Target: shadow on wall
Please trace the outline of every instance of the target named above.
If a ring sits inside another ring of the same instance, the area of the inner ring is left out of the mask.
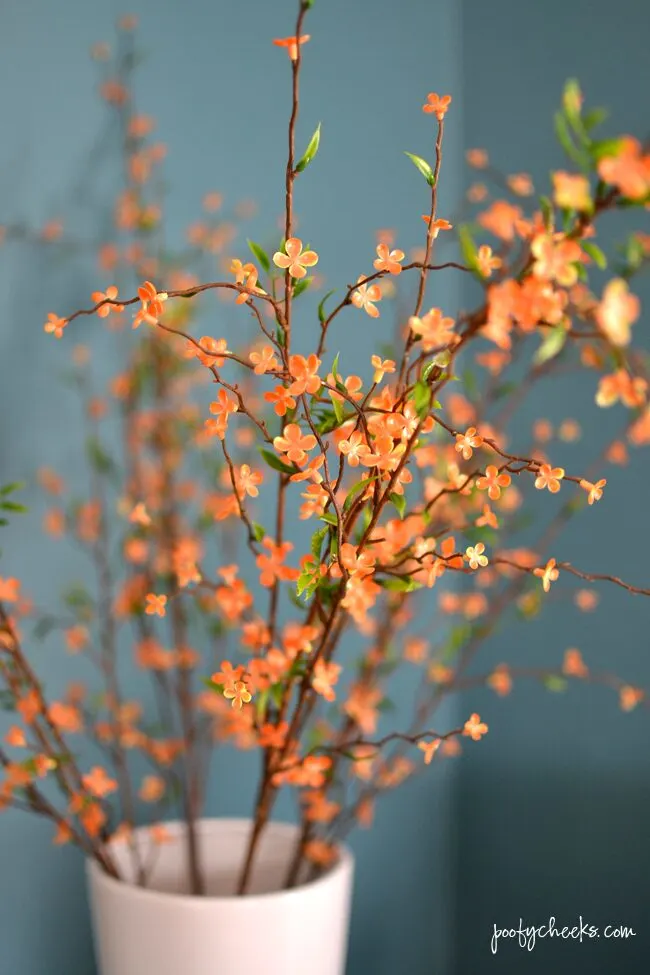
[[[472,883],[460,888],[462,907],[458,917],[457,971],[505,975],[570,975],[586,971],[593,975],[636,975],[648,969],[648,877],[650,873],[650,848],[638,841],[646,833],[650,785],[629,774],[604,778],[596,771],[578,781],[570,770],[538,769],[535,777],[503,769],[496,780],[478,772],[463,781],[459,796],[461,814],[459,829],[463,838],[459,858],[460,878],[472,877]],[[580,940],[538,939],[532,951],[518,946],[516,939],[499,938],[495,955],[490,950],[495,923],[499,929],[525,927],[547,924],[553,915],[559,928],[584,923],[598,927],[600,937]],[[627,939],[605,938],[606,925],[631,927],[636,935]],[[501,798],[488,805],[482,802],[483,795],[497,795]]]

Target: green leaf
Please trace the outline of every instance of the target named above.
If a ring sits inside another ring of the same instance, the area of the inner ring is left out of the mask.
[[[554,226],[554,211],[552,201],[546,196],[541,196],[539,200],[545,227],[548,231]]]
[[[469,228],[465,225],[461,225],[458,229],[458,238],[462,256],[466,265],[473,269],[477,269],[477,248]]]
[[[357,497],[363,493],[368,486],[370,484],[377,479],[376,475],[365,478],[352,487],[348,492],[345,499],[343,507],[343,512],[346,513],[349,511]]]
[[[270,467],[279,472],[286,474],[292,474],[297,473],[299,469],[295,466],[291,466],[282,461],[276,454],[265,448],[259,447],[260,454]]]
[[[262,721],[265,715],[270,695],[269,687],[264,689],[255,696],[255,709],[258,722]]]
[[[583,154],[575,145],[570,134],[566,119],[562,112],[555,113],[554,122],[555,132],[559,142],[568,157],[579,166],[583,167],[585,162]]]
[[[311,541],[311,550],[312,554],[319,564],[320,562],[320,555],[323,541],[329,532],[329,527],[325,526],[317,530],[313,535]]]
[[[319,320],[322,324],[326,321],[326,317],[324,307],[327,300],[330,297],[334,294],[336,289],[332,289],[326,294],[321,301],[318,306],[318,314]]]
[[[598,245],[590,241],[581,242],[581,249],[589,255],[598,268],[604,271],[607,267],[607,257]]]
[[[89,437],[86,442],[86,451],[89,460],[94,469],[100,474],[108,474],[115,473],[116,469],[116,465],[112,459],[104,449],[98,439],[94,437]]]
[[[293,288],[293,297],[296,298],[298,297],[308,289],[312,283],[312,278],[305,277],[297,281]]]
[[[324,521],[329,525],[338,526],[338,520],[336,514],[331,512],[325,512],[320,516],[320,520]]]
[[[265,537],[266,533],[264,527],[260,524],[256,522],[252,522],[253,532],[255,538],[259,543]]]
[[[565,84],[562,99],[562,103],[565,115],[570,121],[574,121],[580,118],[582,99],[582,93],[577,79],[569,79]]]
[[[344,410],[343,401],[335,395],[332,395],[332,391],[329,391],[335,417],[337,425],[341,425],[344,419]]]
[[[422,158],[406,151],[405,153],[425,179],[430,186],[433,186],[435,181],[434,173],[429,164]]]
[[[543,678],[543,683],[548,690],[557,693],[565,692],[568,686],[568,681],[562,677],[554,675],[549,675]]]
[[[411,592],[422,588],[422,584],[412,579],[392,577],[381,579],[376,581],[386,590],[398,592]]]
[[[420,419],[424,419],[428,414],[431,406],[431,389],[424,381],[418,380],[413,389],[413,399],[416,411]]]
[[[405,514],[406,506],[406,498],[402,495],[395,492],[391,492],[389,496],[390,500],[398,512],[402,520]]]
[[[21,482],[14,482],[6,485],[0,488],[0,496],[6,496],[17,491],[22,489],[26,486]]]
[[[566,330],[560,327],[551,328],[533,357],[535,364],[540,365],[554,358],[560,353],[566,342],[567,338],[567,334]]]
[[[312,161],[318,152],[320,141],[321,123],[319,123],[309,142],[304,154],[295,167],[296,172],[302,172]]]
[[[584,129],[588,132],[599,125],[606,120],[609,114],[607,109],[600,107],[596,107],[596,108],[589,110],[584,116],[582,120]]]
[[[438,367],[438,362],[431,360],[426,366],[422,372],[421,376],[421,380],[426,383],[434,370]]]
[[[271,266],[269,256],[262,247],[253,241],[247,239],[247,244],[253,255],[267,274],[270,273]]]
[[[331,373],[334,379],[335,383],[338,382],[339,376],[338,370],[339,364],[340,352],[337,353],[333,361],[331,369]]]
[[[590,153],[594,161],[598,162],[602,159],[611,156],[616,156],[620,151],[622,143],[622,138],[615,138],[593,142],[590,148]]]
[[[28,509],[25,505],[10,501],[0,501],[0,509],[17,513],[27,513]]]
[[[377,710],[381,713],[388,713],[393,711],[397,708],[395,704],[390,698],[384,697],[377,706]]]

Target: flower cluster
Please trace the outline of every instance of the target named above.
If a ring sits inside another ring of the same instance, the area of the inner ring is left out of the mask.
[[[92,293],[92,307],[61,317],[50,311],[44,331],[68,339],[79,316],[97,314],[111,329],[142,324],[129,359],[103,399],[88,393],[89,351],[74,351],[90,428],[91,498],[67,503],[64,481],[50,469],[41,471],[41,484],[52,500],[44,522],[49,535],[75,537],[96,565],[100,590],[67,593],[64,615],[38,620],[41,631],[61,631],[66,650],[95,661],[106,685],[98,703],[76,682],[63,700],[47,701],[29,661],[27,623],[36,613],[17,578],[0,577],[0,672],[16,716],[1,749],[0,806],[25,805],[55,821],[57,842],[75,841],[115,872],[104,833],[128,835],[136,819],[135,797],[163,812],[183,781],[187,827],[192,832],[201,810],[210,752],[216,741],[261,752],[259,795],[240,891],[246,891],[260,836],[282,788],[298,791],[303,829],[287,882],[295,883],[303,858],[327,867],[350,824],[370,825],[376,796],[486,735],[489,725],[475,712],[457,728],[438,732],[429,726],[450,693],[482,686],[506,696],[518,679],[532,678],[555,690],[576,678],[614,688],[626,712],[646,701],[643,691],[610,674],[593,674],[575,647],[558,656],[557,666],[523,670],[504,663],[484,673],[473,662],[494,626],[514,611],[535,617],[552,599],[552,586],[574,583],[576,609],[591,613],[599,600],[592,584],[604,582],[647,596],[650,592],[610,575],[574,566],[560,536],[568,518],[605,501],[610,468],[628,462],[628,447],[650,444],[649,382],[632,342],[640,310],[632,279],[650,257],[650,237],[636,232],[627,240],[625,266],[596,293],[588,280],[607,258],[595,241],[598,216],[620,208],[645,207],[650,200],[650,157],[635,139],[598,140],[570,82],[561,116],[565,149],[581,171],[553,173],[551,196],[524,210],[533,185],[525,173],[501,179],[509,197],[492,199],[484,183],[470,188],[482,240],[437,212],[445,126],[453,123],[452,97],[429,92],[419,116],[436,154],[433,162],[407,154],[423,180],[424,242],[415,250],[382,229],[347,286],[320,297],[310,352],[297,352],[294,325],[299,315],[303,350],[310,312],[308,294],[322,287],[318,253],[296,236],[295,178],[314,163],[320,142],[319,126],[301,157],[294,150],[305,14],[311,4],[302,2],[294,36],[274,41],[289,54],[292,84],[284,235],[268,249],[249,241],[252,260],[233,255],[236,228],[219,217],[221,194],[205,197],[205,219],[189,228],[189,243],[201,254],[220,255],[223,279],[202,283],[179,260],[163,260],[142,243],[143,232],[162,221],[162,209],[147,192],[164,152],[148,141],[154,122],[135,114],[128,119],[128,180],[116,206],[115,224],[128,240],[99,250],[100,271],[115,281],[120,270],[135,269],[141,284],[133,298],[120,297],[116,284]],[[628,411],[623,434],[600,450],[595,468],[576,469],[570,445],[581,435],[577,422],[538,420],[529,432],[510,422],[530,388],[568,366],[588,371],[595,409],[618,405]],[[122,688],[117,627],[133,627],[133,660],[152,676],[159,713],[156,730]],[[421,668],[425,690],[408,729],[383,732],[396,666]],[[429,302],[428,288],[434,273],[459,273],[472,278],[481,296],[474,311],[455,315]],[[369,336],[365,368],[348,372],[345,351],[330,353],[333,324],[344,317]],[[229,300],[237,340],[197,329],[200,302],[208,293]],[[94,734],[110,757],[111,768],[79,769],[67,737]],[[377,323],[399,286],[407,307],[390,350],[382,348]],[[123,423],[123,457],[114,460],[101,421],[111,407]],[[532,548],[517,541],[521,515],[531,507],[543,525]],[[123,113],[130,85],[123,77],[104,89],[104,97]],[[41,779],[54,778],[67,802],[56,809],[41,796]],[[484,149],[467,153],[470,166],[494,173]],[[190,856],[189,871],[194,892],[202,892],[201,864]],[[436,251],[458,238],[460,258],[440,261]],[[136,787],[131,782],[135,754],[151,766]],[[108,799],[119,790],[122,818],[116,822]],[[122,571],[112,563],[112,542],[119,539]],[[347,642],[364,647],[359,659],[351,662]],[[512,383],[514,357],[527,369]]]

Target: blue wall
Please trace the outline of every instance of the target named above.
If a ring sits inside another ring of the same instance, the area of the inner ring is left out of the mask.
[[[639,972],[647,968],[648,877],[650,866],[647,814],[650,792],[647,709],[624,715],[611,692],[581,685],[557,696],[523,684],[505,701],[489,693],[468,695],[464,708],[474,707],[490,720],[490,736],[461,766],[458,800],[458,971],[513,973]],[[552,117],[567,77],[579,78],[588,103],[612,108],[612,120],[603,133],[648,135],[648,82],[647,39],[650,32],[650,6],[631,0],[610,4],[599,0],[551,0],[545,3],[465,0],[463,20],[465,127],[467,145],[487,147],[495,164],[511,172],[530,171],[540,192],[546,192],[549,170],[565,165],[552,134]],[[650,686],[648,600],[600,585],[601,603],[595,614],[580,614],[568,599],[556,599],[538,619],[510,628],[492,640],[485,661],[508,660],[521,666],[556,666],[567,647],[578,646],[592,669],[615,671],[635,685]],[[629,467],[607,467],[607,493],[600,503],[579,516],[552,553],[589,571],[606,571],[647,587],[650,574],[645,554],[650,536],[647,510],[648,449],[633,450]],[[580,421],[584,431],[583,444],[571,448],[573,468],[591,460],[596,444],[622,426],[625,412],[619,407],[595,414],[593,380],[571,378],[530,396],[518,416],[518,435],[525,439],[535,414],[556,422],[570,416]],[[639,934],[630,943],[540,944],[530,954],[509,944],[493,958],[488,947],[493,925],[543,924],[550,915],[571,926],[580,913],[594,924],[621,923],[633,926]],[[633,282],[646,310],[636,326],[635,341],[648,348],[647,310],[650,294],[647,276]],[[628,222],[612,217],[602,222],[603,246],[619,238]],[[551,497],[539,499],[538,516],[546,519],[557,504]],[[561,443],[550,456],[560,464],[569,458]],[[634,213],[634,228],[649,227],[643,213]]]
[[[422,243],[421,214],[427,188],[402,154],[403,149],[427,155],[431,128],[419,108],[429,90],[453,92],[454,109],[448,129],[442,208],[449,213],[457,197],[462,125],[457,6],[450,0],[434,3],[376,1],[371,8],[341,0],[318,0],[311,16],[298,143],[303,145],[320,119],[324,130],[319,158],[300,186],[297,206],[301,226],[321,254],[319,269],[333,288],[369,265],[377,227],[393,227],[404,250]],[[181,243],[186,224],[199,217],[202,193],[213,188],[226,192],[228,202],[252,196],[259,204],[259,215],[246,228],[252,239],[266,239],[281,212],[289,72],[285,54],[271,47],[271,38],[292,33],[295,2],[237,4],[140,0],[132,8],[141,19],[141,39],[147,58],[137,77],[138,109],[157,118],[159,137],[168,144],[168,239]],[[0,148],[0,220],[7,224],[24,218],[35,226],[72,209],[75,234],[93,230],[84,209],[109,182],[110,162],[97,152],[88,178],[86,162],[101,130],[88,51],[93,42],[109,38],[115,9],[112,4],[69,0],[56,5],[46,0],[10,0],[2,13],[0,111],[7,137]],[[385,800],[373,831],[354,839],[359,862],[350,969],[353,975],[446,972],[450,948],[450,765]],[[78,406],[56,381],[73,341],[87,341],[107,355],[99,329],[86,321],[61,344],[42,336],[44,313],[82,306],[99,281],[90,262],[54,263],[42,249],[5,246],[0,253],[0,481],[30,477],[42,463],[65,470],[69,483],[85,477],[77,451]],[[93,969],[80,859],[73,850],[53,850],[48,826],[13,814],[0,818],[0,973],[15,975],[85,975]],[[76,553],[40,543],[37,516],[28,516],[3,533],[3,566],[23,579],[39,605],[52,605],[61,579],[84,571]],[[250,773],[239,782],[237,757],[218,766],[237,787],[225,797],[215,790],[210,811],[243,814],[249,807]],[[35,651],[49,687],[55,691],[73,671],[52,642]],[[343,337],[353,356],[368,346],[370,320],[351,312],[333,343]],[[455,307],[454,281],[437,284],[440,302]],[[390,313],[385,313],[381,325],[389,335]],[[37,497],[28,489],[27,504]]]

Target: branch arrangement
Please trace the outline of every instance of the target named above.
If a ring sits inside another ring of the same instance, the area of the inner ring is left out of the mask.
[[[568,649],[555,667],[473,669],[478,651],[514,614],[534,618],[566,583],[573,583],[577,610],[591,612],[599,599],[590,583],[605,583],[645,597],[650,588],[591,566],[575,566],[561,538],[569,520],[606,500],[607,472],[650,441],[647,362],[631,341],[640,308],[630,282],[649,263],[650,236],[633,231],[618,253],[614,275],[595,294],[588,281],[608,264],[595,239],[600,218],[613,211],[646,209],[650,200],[650,153],[635,138],[596,138],[604,113],[585,109],[577,83],[567,83],[555,128],[572,169],[553,172],[551,192],[526,213],[525,201],[534,192],[528,176],[502,177],[481,149],[468,152],[468,163],[486,176],[467,193],[476,215],[459,225],[440,214],[439,190],[451,97],[430,93],[422,108],[434,163],[407,152],[423,183],[422,242],[408,259],[387,230],[351,281],[310,305],[309,294],[320,289],[318,252],[297,237],[296,198],[321,144],[319,125],[301,156],[296,149],[306,19],[312,0],[301,0],[294,35],[273,42],[287,51],[291,76],[283,235],[267,248],[249,241],[252,260],[227,259],[237,228],[220,216],[220,195],[205,197],[206,219],[188,231],[192,261],[208,263],[216,252],[225,265],[223,280],[205,281],[188,269],[188,254],[172,255],[162,247],[161,146],[150,141],[153,121],[135,112],[131,87],[133,23],[123,23],[115,63],[103,49],[95,53],[107,70],[101,91],[120,125],[125,173],[115,212],[116,240],[100,245],[102,273],[133,278],[124,298],[114,283],[93,294],[90,306],[63,316],[49,312],[45,332],[67,340],[81,317],[97,316],[129,342],[124,368],[102,398],[93,392],[89,349],[76,348],[74,380],[84,403],[91,494],[64,506],[64,482],[51,469],[41,472],[42,486],[54,499],[44,524],[51,535],[69,535],[84,549],[96,573],[96,591],[68,590],[61,615],[33,608],[15,577],[0,577],[0,673],[13,719],[0,753],[0,806],[27,809],[54,821],[57,842],[73,841],[115,875],[108,839],[118,834],[130,843],[134,879],[146,885],[149,870],[131,836],[141,802],[153,805],[155,837],[164,841],[164,813],[178,803],[186,822],[188,885],[198,895],[205,889],[195,825],[204,807],[213,749],[224,742],[260,752],[259,786],[238,891],[248,890],[261,837],[282,788],[297,792],[301,829],[286,885],[330,864],[350,826],[370,824],[375,797],[415,774],[418,765],[459,753],[464,739],[478,741],[489,729],[476,712],[452,731],[433,731],[436,712],[450,694],[486,685],[502,696],[524,677],[558,691],[570,680],[587,680],[615,690],[625,711],[648,703],[643,691],[612,674],[592,674],[578,649]],[[518,407],[539,383],[581,369],[591,374],[596,408],[625,407],[620,433],[612,443],[598,443],[597,425],[588,433],[596,448],[593,466],[573,469],[571,445],[581,434],[575,421],[565,421],[557,432],[541,418],[528,433],[517,420]],[[69,652],[86,655],[103,682],[99,696],[73,684],[65,700],[49,701],[31,665],[26,623],[36,619],[35,635],[61,634]],[[409,727],[381,732],[395,668],[422,670]],[[476,309],[453,317],[435,303],[434,275],[459,272],[474,280]],[[198,332],[195,324],[212,292],[226,301],[241,342]],[[345,348],[332,349],[336,326],[343,319],[369,337],[366,369],[349,373]],[[126,658],[150,674],[157,718],[124,694]],[[391,349],[379,349],[375,321],[399,292],[397,330]],[[547,492],[550,512],[531,547],[517,541],[529,513]],[[94,767],[82,768],[69,736],[93,736],[101,753]],[[41,780],[54,781],[64,802],[55,807]],[[460,258],[438,261],[436,251],[460,244]],[[118,450],[107,431],[110,414],[119,430]],[[15,508],[10,484],[0,503]],[[12,227],[11,237],[26,241],[28,232]],[[490,198],[489,180],[507,197]]]

